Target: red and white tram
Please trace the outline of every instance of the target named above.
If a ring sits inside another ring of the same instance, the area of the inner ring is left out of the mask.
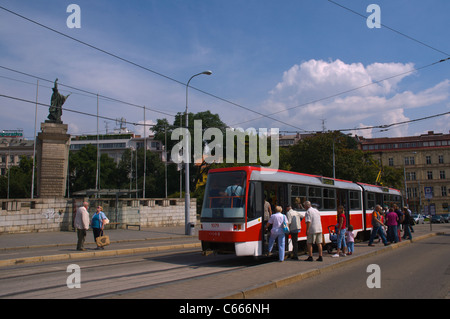
[[[321,215],[323,231],[326,243],[330,243],[328,226],[336,224],[336,212],[339,205],[344,205],[348,224],[353,225],[355,236],[366,237],[372,228],[371,221],[371,214],[376,204],[389,205],[395,203],[401,207],[402,201],[401,191],[395,189],[299,173],[252,166],[213,169],[209,171],[201,216],[201,228],[199,235],[203,252],[212,251],[223,253],[234,253],[238,256],[259,256],[265,253],[265,237],[263,231],[264,203],[265,199],[274,205],[282,206],[284,211],[289,204],[294,210],[300,210],[303,202],[307,200],[319,209]],[[305,222],[302,220],[302,229],[299,235],[299,243],[306,241]]]

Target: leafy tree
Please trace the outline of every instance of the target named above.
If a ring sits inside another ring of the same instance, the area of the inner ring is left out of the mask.
[[[69,156],[69,183],[70,191],[73,192],[89,189],[94,189],[96,185],[96,176],[97,150],[95,145],[88,144],[76,152],[70,151]]]
[[[168,157],[170,157],[172,148],[180,141],[171,139],[172,134],[175,129],[182,127],[184,128],[186,124],[185,119],[185,113],[177,113],[172,124],[169,124],[168,119],[158,119],[156,124],[152,129],[155,134],[155,139],[165,142],[167,139],[167,145],[165,145],[167,151]],[[225,138],[225,132],[227,125],[221,121],[218,114],[214,114],[209,111],[203,111],[205,112],[194,113],[189,113],[188,129],[189,129],[191,145],[191,154],[193,154],[194,148],[193,138],[194,136],[194,121],[201,120],[202,128],[202,137],[205,130],[209,128],[218,128],[222,133]],[[202,175],[202,171],[200,166],[196,165],[191,160],[190,167],[190,188],[192,191]],[[177,181],[178,183],[177,188],[173,188],[174,182],[169,183],[169,194],[172,191],[179,191],[179,180],[180,176],[177,165],[171,164],[168,168],[168,176],[173,176],[173,180],[169,178],[170,181]],[[202,138],[202,149],[209,141],[204,141]],[[184,178],[184,174],[182,174],[182,178]],[[184,188],[184,182],[182,184]]]
[[[375,184],[378,170],[371,159],[371,154],[358,150],[356,141],[352,138],[339,132],[329,132],[327,133],[320,133],[302,140],[297,144],[289,147],[287,151],[281,152],[280,161],[280,167],[304,173],[329,177],[333,177],[333,144],[334,142],[335,165],[335,170],[336,178],[357,182],[362,182],[370,184]],[[398,169],[383,167],[383,184],[386,186],[400,188],[402,179],[401,174]]]
[[[8,172],[9,176],[9,198],[31,198],[32,169],[33,165],[33,159],[25,156],[21,156],[19,165],[11,167]],[[0,176],[0,198],[7,198],[8,194],[8,175]]]

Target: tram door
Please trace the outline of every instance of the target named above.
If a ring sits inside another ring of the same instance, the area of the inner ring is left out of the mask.
[[[286,206],[288,203],[287,184],[277,183],[264,183],[264,188],[263,186],[264,192],[265,200],[269,202],[271,206],[272,212],[273,213],[275,213],[275,207],[280,205],[283,209],[283,213],[286,208]]]
[[[337,189],[337,206],[341,206],[340,205],[344,206],[344,209],[347,222],[347,227],[350,223],[350,215],[349,196],[349,191],[347,190],[341,189]]]
[[[262,187],[263,191],[263,200],[268,202],[270,205],[272,213],[276,212],[275,210],[276,206],[281,206],[283,209],[283,213],[285,213],[285,210],[288,203],[288,199],[287,184],[279,183],[269,183],[265,182]],[[268,246],[269,233],[264,233],[263,229],[263,251],[266,253]],[[265,227],[266,222],[264,222],[262,227]]]

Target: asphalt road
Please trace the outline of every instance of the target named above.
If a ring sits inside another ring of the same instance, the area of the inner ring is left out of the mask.
[[[254,298],[275,299],[314,299],[319,298],[370,299],[374,298],[393,299],[403,298],[414,299],[443,298],[450,298],[450,234],[432,237],[392,251],[355,262],[329,272],[302,281],[294,284],[269,291]],[[368,269],[369,265],[379,265],[379,270]],[[380,284],[380,288],[374,287],[369,289],[367,281],[371,287]]]
[[[158,298],[172,298],[171,291],[163,288],[175,282],[179,282],[233,271],[252,266],[256,263],[251,261],[244,263],[232,255],[220,256],[213,258],[206,258],[200,254],[199,249],[180,249],[163,252],[155,252],[111,257],[79,259],[74,261],[69,260],[4,267],[0,273],[0,299],[50,299],[99,298],[107,298],[121,294],[158,288]]]

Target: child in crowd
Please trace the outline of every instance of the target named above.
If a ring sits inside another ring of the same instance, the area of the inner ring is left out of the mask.
[[[353,229],[354,229],[352,225],[349,225],[345,235],[347,247],[347,255],[352,255],[352,254],[354,250],[354,238]]]

